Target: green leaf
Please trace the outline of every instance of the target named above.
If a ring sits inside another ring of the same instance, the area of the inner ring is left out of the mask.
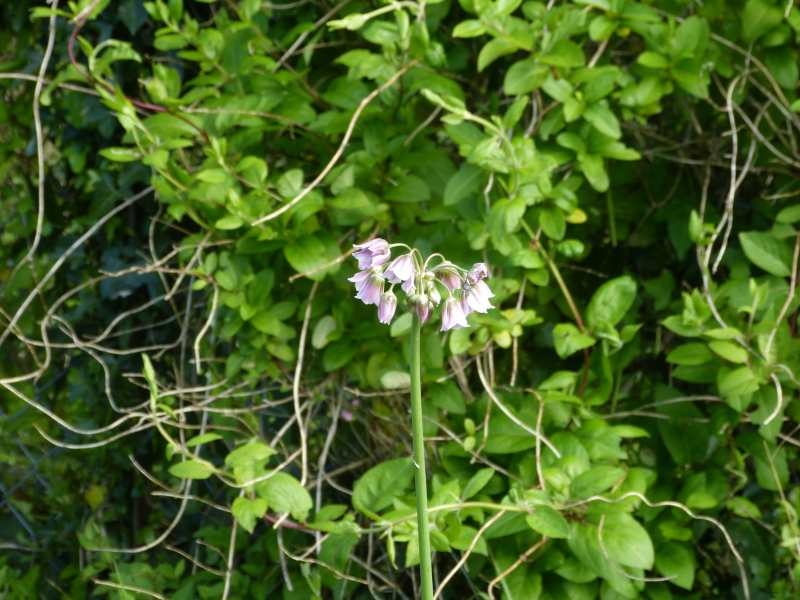
[[[600,286],[592,297],[586,310],[586,325],[591,329],[595,327],[600,320],[612,326],[616,326],[620,322],[631,307],[635,299],[637,286],[635,280],[629,276],[623,276],[609,281]]]
[[[258,520],[262,519],[267,511],[268,506],[266,500],[262,498],[258,498],[253,500],[243,497],[239,497],[234,500],[232,506],[232,512],[234,517],[238,519],[240,525],[249,533],[253,533]]]
[[[263,304],[269,297],[274,284],[275,276],[274,271],[270,269],[264,269],[253,278],[247,286],[246,293],[246,297],[249,304],[253,306],[263,306]]]
[[[724,369],[720,369],[718,376],[718,385],[720,396],[741,396],[755,392],[761,386],[761,381],[749,367],[744,366],[731,371]]]
[[[614,139],[621,138],[621,130],[619,120],[612,110],[608,106],[607,101],[602,101],[586,107],[583,113],[583,117],[592,124],[595,129],[604,135]]]
[[[739,233],[739,240],[746,256],[753,264],[771,274],[780,277],[789,277],[792,273],[792,250],[789,245],[767,233],[756,231],[751,231],[746,233]]]
[[[493,476],[495,472],[494,468],[488,467],[479,470],[472,476],[465,486],[462,495],[464,500],[471,498],[481,491],[488,483]]]
[[[176,477],[183,479],[207,479],[211,476],[212,472],[209,468],[204,465],[192,460],[187,460],[175,464],[169,467],[168,472]]]
[[[307,235],[294,243],[287,243],[284,247],[284,255],[291,266],[299,273],[307,273],[316,268],[330,263],[336,260],[340,253],[338,246],[330,234],[318,232],[315,236]],[[309,275],[308,278],[317,281],[321,281],[327,273],[333,273],[338,271],[339,264],[326,268]]]
[[[435,407],[453,414],[465,414],[466,410],[466,406],[463,394],[456,384],[451,381],[445,381],[447,382],[430,384],[427,389],[427,395]]]
[[[512,53],[518,50],[518,46],[508,39],[500,37],[489,41],[480,51],[478,59],[478,72],[482,72],[487,67],[496,60],[501,57]]]
[[[185,445],[188,448],[214,441],[218,440],[223,438],[221,436],[215,433],[206,433],[194,437],[188,440]]]
[[[467,38],[482,36],[486,31],[485,25],[480,20],[464,20],[457,24],[452,33],[452,37],[457,38]]]
[[[337,330],[337,323],[334,317],[330,315],[325,315],[318,321],[313,330],[311,343],[313,348],[318,349],[324,348],[330,342],[329,337],[330,334]]]
[[[225,460],[225,464],[231,467],[236,467],[251,464],[257,461],[271,456],[277,453],[273,448],[264,444],[256,439],[254,439],[249,442],[235,449],[226,456]]]
[[[390,371],[381,375],[381,383],[384,389],[396,390],[401,389],[408,389],[410,386],[410,376],[408,372],[404,371]]]
[[[703,22],[698,16],[691,16],[678,26],[672,41],[672,56],[676,58],[683,58],[693,56],[695,49],[701,42],[701,37],[704,31]]]
[[[368,470],[356,483],[353,489],[352,503],[353,507],[369,515],[374,515],[391,504],[394,498],[401,495],[410,484],[414,475],[414,465],[412,457],[404,457],[383,462]]]
[[[616,30],[620,23],[618,20],[613,20],[604,15],[597,15],[590,24],[588,32],[591,39],[596,42],[600,42],[609,38]]]
[[[789,90],[793,90],[796,86],[800,75],[800,69],[794,56],[793,49],[788,46],[781,46],[776,48],[770,48],[766,49],[764,57],[764,62],[768,70],[782,88]]]
[[[748,0],[743,11],[741,16],[742,26],[742,35],[746,41],[753,41],[769,31],[782,22],[783,18],[783,11],[765,0]]]
[[[573,496],[580,498],[586,498],[602,493],[616,485],[625,475],[625,471],[621,468],[604,465],[600,465],[580,474],[571,482],[570,491]]]
[[[504,414],[500,413],[491,417],[489,424],[490,435],[484,446],[484,452],[491,454],[512,454],[533,448],[536,444],[536,437],[516,423]],[[523,423],[530,429],[536,431],[536,418],[528,412],[518,416],[518,420]]]
[[[650,437],[649,432],[639,427],[625,424],[613,426],[613,430],[622,438],[629,438]]]
[[[358,346],[354,344],[348,339],[344,338],[328,345],[325,350],[323,356],[323,368],[328,372],[336,370],[351,361],[358,351]]]
[[[684,465],[692,463],[698,457],[704,456],[708,448],[709,425],[696,420],[705,417],[696,406],[688,401],[680,403],[665,404],[658,407],[657,411],[662,414],[667,415],[670,419],[658,419],[657,425],[659,433],[673,461],[678,465]],[[681,396],[677,390],[663,386],[657,386],[655,400],[659,402]]]
[[[763,517],[762,513],[758,506],[748,499],[741,496],[734,496],[728,500],[727,507],[731,510],[738,516],[750,519],[754,518],[759,519]]]
[[[665,69],[669,67],[669,59],[661,54],[651,51],[645,51],[639,55],[637,62],[641,65],[645,67],[659,69]]]
[[[566,521],[559,512],[548,506],[539,505],[535,507],[532,513],[526,516],[526,523],[535,531],[549,538],[562,539],[566,539],[569,534],[569,530]]]
[[[430,189],[427,183],[418,177],[409,175],[399,179],[396,186],[392,186],[389,191],[383,196],[387,200],[403,203],[414,203],[424,201],[430,199]]]
[[[558,40],[547,53],[540,56],[539,61],[545,64],[557,67],[582,67],[585,63],[585,57],[582,48],[577,44],[570,40]]]
[[[709,361],[714,357],[706,344],[696,343],[680,345],[671,351],[666,358],[667,362],[673,364],[694,366],[703,364]]]
[[[467,198],[479,189],[481,180],[483,174],[483,170],[465,162],[454,175],[450,179],[445,188],[443,200],[445,205],[455,205]]]
[[[761,487],[767,490],[775,492],[779,490],[779,484],[785,489],[789,482],[789,469],[785,451],[782,447],[776,447],[774,443],[768,443],[757,433],[749,432],[739,436],[734,440],[736,444],[753,457],[755,462],[756,480]]]
[[[800,221],[800,204],[798,204],[793,206],[787,207],[783,209],[777,214],[776,219],[777,222],[780,223],[790,224],[795,222]]]
[[[748,359],[748,351],[743,347],[734,343],[726,341],[715,340],[708,343],[713,352],[728,361],[736,363],[746,363]]]
[[[582,171],[591,185],[597,192],[604,192],[608,190],[610,183],[609,179],[602,156],[600,155],[582,152],[577,155],[579,165]]]
[[[610,559],[622,565],[635,568],[648,569],[652,568],[654,563],[654,551],[651,539],[644,527],[630,515],[622,513],[623,514],[611,514],[606,516],[602,531],[602,540]]]
[[[556,240],[562,240],[566,231],[566,221],[563,213],[560,208],[553,206],[542,208],[539,214],[539,223],[544,233],[550,238]]]
[[[580,350],[592,346],[597,342],[593,338],[581,333],[575,325],[568,323],[563,323],[555,326],[553,330],[553,338],[555,345],[556,352],[561,359],[566,358],[571,355]]]
[[[254,485],[257,495],[265,500],[272,511],[289,513],[298,520],[305,521],[313,506],[313,502],[309,492],[295,477],[283,472],[276,472],[268,479]]]
[[[390,326],[390,336],[394,338],[406,335],[410,332],[412,323],[412,316],[410,312],[405,312],[393,320]]]
[[[504,78],[504,90],[507,95],[511,96],[519,94],[525,94],[535,90],[541,86],[549,76],[550,71],[547,65],[540,63],[535,58],[531,57],[515,62],[507,71]]]
[[[659,546],[658,552],[655,558],[655,566],[657,571],[664,577],[673,577],[670,581],[672,584],[687,590],[691,590],[694,583],[696,565],[694,552],[683,545],[675,542],[669,542]]]

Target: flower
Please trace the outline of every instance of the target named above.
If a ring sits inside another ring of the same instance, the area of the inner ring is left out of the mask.
[[[375,272],[370,272],[369,276],[364,281],[355,298],[361,300],[367,305],[372,304],[379,305],[381,295],[383,294],[384,286],[385,281],[381,275]]]
[[[475,263],[468,273],[466,279],[468,285],[473,286],[477,283],[483,279],[488,276],[488,266],[484,263]]]
[[[360,251],[354,253],[353,255],[358,261],[360,270],[381,265],[388,261],[391,256],[391,252],[389,248],[388,242],[380,238],[375,238],[364,243],[353,246]]]
[[[430,319],[433,306],[425,293],[416,295],[415,310],[420,321],[423,325]]]
[[[373,274],[373,269],[366,269],[357,273],[352,277],[347,280],[355,283],[357,293],[360,292],[362,288],[366,285],[368,277]]]
[[[410,253],[399,257],[392,261],[384,273],[384,277],[391,283],[395,284],[408,281],[410,279],[414,276],[414,262]]]
[[[379,322],[385,324],[389,324],[394,316],[397,306],[397,299],[393,292],[390,290],[381,295],[378,307],[378,314]]]
[[[437,269],[436,274],[437,279],[446,286],[449,291],[453,292],[461,287],[461,279],[456,269],[452,267],[445,266],[445,267]]]
[[[404,282],[401,286],[401,288],[407,295],[411,295],[415,293],[416,289],[414,282],[414,278],[412,277]]]
[[[489,309],[493,308],[488,299],[495,296],[485,282],[479,280],[473,285],[466,285],[461,294],[461,304],[464,314],[467,315],[473,312],[487,313]]]
[[[445,301],[442,310],[442,326],[440,331],[446,331],[450,329],[458,329],[470,326],[467,322],[465,313],[460,303],[454,297],[450,296]]]

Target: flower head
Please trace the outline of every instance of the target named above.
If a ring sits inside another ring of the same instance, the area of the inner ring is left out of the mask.
[[[410,254],[405,254],[393,260],[385,271],[384,276],[389,282],[395,284],[408,281],[414,277],[414,260]]]
[[[389,324],[394,316],[397,306],[397,299],[393,292],[390,290],[381,295],[378,307],[378,318],[380,323]]]
[[[476,263],[470,270],[467,275],[466,280],[468,285],[473,286],[477,283],[483,279],[488,276],[488,266],[484,263]]]
[[[462,290],[461,297],[461,304],[464,314],[467,315],[473,312],[487,313],[489,309],[493,308],[488,299],[495,296],[485,282],[479,280],[473,285],[468,285]]]
[[[436,270],[436,278],[445,285],[450,292],[453,292],[461,287],[461,279],[456,269],[452,267],[446,267]]]
[[[375,238],[364,243],[354,245],[354,248],[359,250],[352,255],[358,260],[360,270],[381,265],[388,261],[391,256],[391,253],[388,242],[380,238]]]
[[[458,329],[469,326],[467,322],[465,314],[460,303],[454,297],[450,296],[445,301],[442,310],[442,326],[440,331],[446,331],[450,329]]]
[[[384,286],[385,281],[381,275],[375,272],[370,272],[369,276],[363,281],[362,286],[358,291],[356,298],[363,301],[367,305],[372,304],[379,305],[381,295],[383,294]]]

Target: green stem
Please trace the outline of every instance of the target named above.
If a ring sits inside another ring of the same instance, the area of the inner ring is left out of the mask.
[[[421,323],[416,313],[412,311],[411,348],[411,398],[413,449],[414,454],[418,531],[421,587],[422,591],[421,600],[432,600],[433,596],[431,554],[427,499],[427,488],[421,393],[421,366],[420,349]]]

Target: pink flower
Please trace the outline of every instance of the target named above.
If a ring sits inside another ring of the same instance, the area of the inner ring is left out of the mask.
[[[468,285],[473,286],[477,283],[483,279],[488,276],[488,266],[484,263],[476,263],[470,270],[467,275],[466,280]]]
[[[366,269],[357,273],[352,277],[347,280],[355,283],[356,289],[359,293],[367,282],[367,280],[373,273],[371,269]]]
[[[410,279],[414,277],[414,262],[412,256],[409,254],[405,254],[393,260],[385,271],[384,276],[390,283],[395,284],[408,281]]]
[[[430,319],[433,307],[428,298],[425,294],[419,294],[416,296],[415,309],[418,317],[423,326]]]
[[[454,297],[450,296],[445,300],[442,311],[442,326],[440,331],[446,331],[450,329],[458,329],[469,326],[466,319],[466,316],[459,302]]]
[[[495,308],[489,303],[489,298],[494,297],[494,295],[484,281],[478,280],[475,284],[466,286],[462,292],[461,297],[461,304],[464,314],[467,315],[472,312],[487,313],[489,309]]]
[[[436,278],[445,285],[450,292],[453,292],[461,287],[461,279],[458,273],[454,268],[449,267],[445,267],[436,271]]]
[[[391,290],[381,295],[378,307],[378,314],[379,322],[385,324],[389,324],[394,316],[397,306],[397,298]]]
[[[360,270],[366,269],[374,266],[378,266],[383,264],[389,260],[391,256],[391,252],[388,243],[379,237],[361,244],[353,245],[359,251],[354,253],[352,256],[358,260]]]
[[[379,305],[381,295],[383,294],[385,280],[377,273],[371,272],[369,276],[364,282],[356,295],[356,299],[362,300],[367,305],[372,304]]]

